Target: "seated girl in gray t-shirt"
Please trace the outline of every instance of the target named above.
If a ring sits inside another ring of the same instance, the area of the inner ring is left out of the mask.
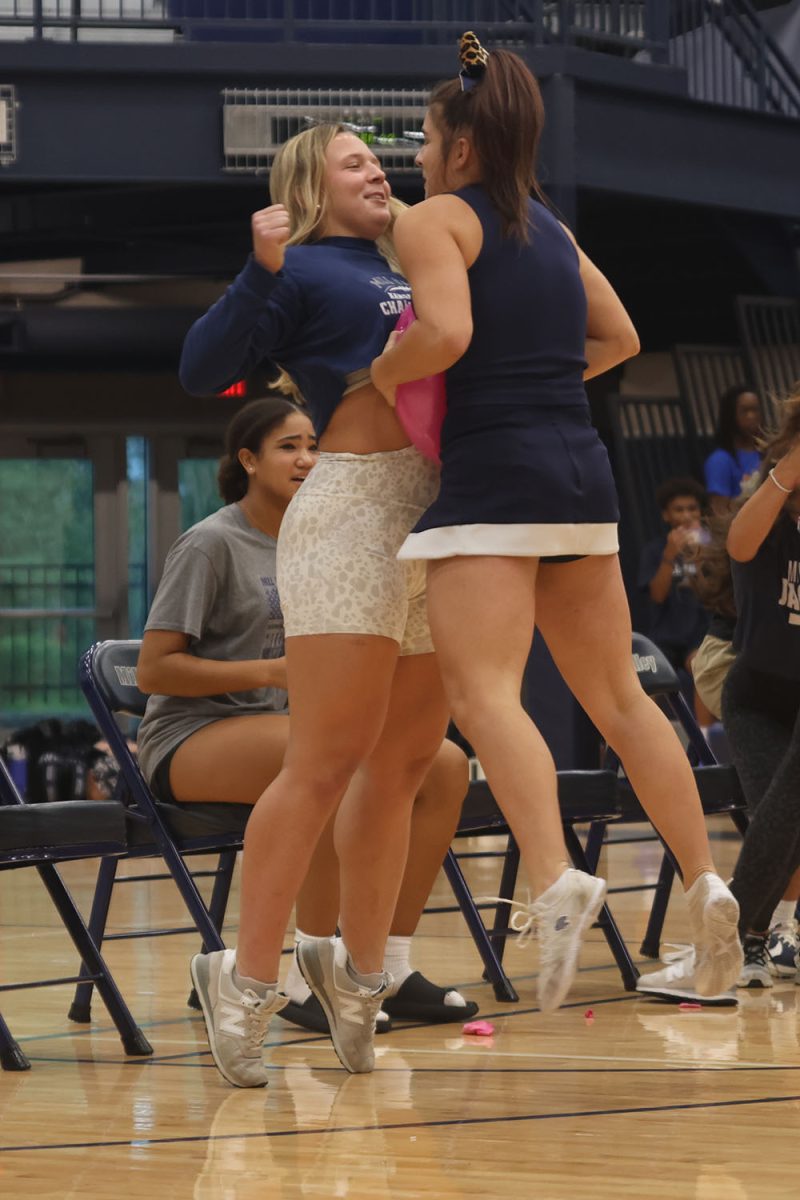
[[[316,460],[316,439],[309,417],[286,399],[272,398],[249,403],[235,415],[226,433],[226,452],[219,469],[219,487],[225,506],[184,533],[172,546],[147,620],[138,667],[138,687],[151,695],[138,737],[139,764],[153,791],[164,802],[225,802],[254,804],[281,768],[290,732],[282,613],[275,580],[277,537],[283,514]],[[399,986],[385,1005],[377,1028],[389,1028],[390,1020],[463,1021],[478,1010],[456,991],[433,984],[409,965],[411,938],[457,824],[468,781],[466,757],[452,742],[444,741],[417,795],[413,812],[408,862],[387,947],[385,966]],[[297,904],[296,940],[334,935],[339,910],[339,874],[331,822],[319,842]],[[291,999],[281,1015],[307,1028],[327,1032],[325,1014],[305,983],[293,958],[284,989]]]

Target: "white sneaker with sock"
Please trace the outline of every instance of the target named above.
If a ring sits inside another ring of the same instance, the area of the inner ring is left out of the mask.
[[[366,1073],[372,1071],[374,1064],[373,1042],[377,1015],[383,1000],[390,992],[393,979],[385,972],[379,973],[377,986],[370,987],[354,978],[348,959],[347,949],[342,940],[338,938],[327,941],[301,942],[297,948],[298,963],[307,983],[318,999],[327,1017],[334,1048],[343,1066],[352,1073]]]
[[[309,1001],[313,995],[301,972],[297,959],[297,946],[304,941],[330,941],[330,936],[308,935],[296,927],[294,952],[291,958],[283,989],[288,998],[287,1011],[282,1012],[282,1017],[294,1024],[318,1032],[317,1014],[324,1019],[324,1015],[315,996],[312,1002],[312,1008],[316,1010],[310,1020],[308,1015]],[[392,1022],[388,1013],[381,1008],[376,1015],[376,1034],[391,1032]],[[385,960],[383,968],[393,974]],[[327,1024],[323,1024],[320,1031],[327,1032]]]
[[[219,1070],[227,1081],[237,1087],[264,1087],[268,1081],[268,1074],[263,1061],[262,1049],[271,1017],[283,1008],[288,999],[275,988],[268,990],[263,998],[250,988],[239,989],[233,979],[236,960],[235,950],[228,949],[207,954],[197,954],[191,961],[191,977],[200,1001],[212,1055]]]

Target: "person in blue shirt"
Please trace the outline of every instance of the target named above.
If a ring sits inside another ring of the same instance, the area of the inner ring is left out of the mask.
[[[714,437],[717,446],[707,458],[704,465],[705,482],[712,511],[721,514],[729,510],[733,499],[739,496],[749,481],[755,479],[761,462],[757,441],[762,422],[762,410],[759,398],[753,390],[743,385],[737,385],[729,389],[720,397],[718,419]]]
[[[261,1052],[270,1017],[285,1004],[276,983],[285,930],[317,841],[333,814],[341,876],[340,939],[299,943],[297,963],[326,1013],[337,1055],[351,1073],[374,1069],[374,1019],[393,986],[382,961],[406,860],[412,802],[442,743],[449,714],[427,622],[424,566],[398,563],[397,551],[438,490],[438,469],[419,454],[367,374],[410,298],[410,288],[390,261],[393,212],[387,178],[372,150],[351,132],[333,123],[304,130],[282,146],[271,169],[271,204],[252,217],[253,254],[233,284],[187,334],[180,367],[182,383],[193,393],[214,393],[266,362],[292,376],[319,438],[319,461],[290,504],[281,525],[277,550],[277,586],[284,616],[287,668],[292,716],[288,746],[280,772],[258,801],[248,823],[243,858],[240,929],[237,949],[193,958],[191,967],[216,1065],[233,1086],[262,1087],[269,1081]]]
[[[715,871],[692,769],[667,720],[638,683],[632,662],[630,617],[617,555],[618,504],[607,453],[591,423],[584,382],[638,352],[635,327],[609,283],[539,197],[534,167],[544,110],[538,85],[521,58],[505,50],[487,51],[468,33],[461,41],[462,73],[434,89],[423,125],[424,143],[418,155],[427,199],[397,218],[395,239],[402,268],[411,285],[417,321],[372,364],[373,380],[391,405],[400,384],[444,370],[448,406],[441,434],[441,491],[400,550],[402,559],[427,561],[430,623],[455,722],[472,744],[523,854],[535,898],[514,920],[522,932],[536,925],[540,941],[538,995],[541,1008],[558,1007],[574,977],[582,938],[602,904],[604,882],[568,869],[552,755],[519,701],[534,628],[538,627],[566,684],[623,763],[641,802],[680,863],[698,957],[699,987],[711,995],[734,980],[741,964],[736,902]]]

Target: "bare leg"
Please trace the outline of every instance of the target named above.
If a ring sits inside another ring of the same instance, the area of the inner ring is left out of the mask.
[[[800,897],[800,868],[794,873],[784,894],[783,899],[787,901],[797,902]]]
[[[416,796],[412,814],[408,858],[390,931],[393,935],[409,937],[414,933],[458,824],[469,781],[469,769],[467,757],[454,743],[444,740]]]
[[[463,751],[446,739],[441,744],[414,801],[412,813],[408,856],[390,932],[399,936],[412,936],[435,881],[457,826],[468,785],[468,763]],[[296,923],[299,928],[313,936],[328,936],[334,934],[339,912],[339,866],[334,847],[332,819],[321,835],[296,905]]]
[[[273,714],[226,717],[204,726],[189,737],[177,750],[170,765],[170,785],[177,800],[185,802],[222,802],[255,804],[262,792],[277,776],[283,763],[289,736],[289,716]]]
[[[334,845],[334,826],[336,818],[334,814],[327,823],[320,837],[311,859],[307,874],[297,897],[295,915],[296,928],[313,937],[329,937],[335,934],[339,918],[339,884],[340,868]]]
[[[171,763],[170,784],[176,799],[185,802],[207,802],[254,803],[281,770],[289,737],[289,716],[261,714],[227,718],[202,727],[179,747]],[[390,932],[403,936],[412,936],[455,830],[468,784],[468,764],[463,752],[451,742],[443,740],[418,791],[412,811],[409,856]],[[317,937],[334,934],[339,917],[339,864],[333,842],[334,816],[327,822],[312,856],[308,872],[297,899],[296,918],[298,928]]]
[[[429,564],[428,597],[430,624],[454,720],[479,757],[496,798],[514,832],[531,878],[534,893],[538,895],[558,879],[568,863],[557,799],[557,781],[552,757],[540,734],[520,704],[520,690],[534,630],[537,559],[474,556],[434,561]]]
[[[714,870],[701,804],[690,764],[666,717],[641,688],[632,665],[630,617],[617,556],[593,556],[568,564],[541,564],[537,592],[537,624],[568,687],[603,736],[621,758],[632,785],[645,810],[677,858],[687,889],[702,872]]]
[[[247,826],[242,876],[241,919],[237,958],[239,974],[267,982],[277,978],[281,948],[290,913],[305,876],[320,834],[336,809],[360,763],[364,762],[376,747],[385,722],[398,653],[398,644],[389,638],[333,634],[287,638],[287,662],[292,700],[291,728],[285,760],[279,775],[262,795]]]
[[[436,660],[432,654],[399,658],[397,665],[384,730],[372,754],[362,763],[337,813],[334,836],[340,866],[340,921],[342,936],[357,970],[366,974],[382,970],[384,950],[407,860],[411,812],[414,799],[442,743],[448,719],[447,709]]]

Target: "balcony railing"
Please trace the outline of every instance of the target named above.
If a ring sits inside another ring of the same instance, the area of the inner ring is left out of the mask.
[[[95,572],[91,564],[67,564],[49,565],[17,563],[0,565],[0,725],[11,727],[17,717],[33,714],[50,715],[82,711],[84,704],[76,681],[79,656],[96,639]],[[133,614],[145,612],[145,570],[143,564],[131,564],[129,568],[129,611]]]
[[[72,41],[203,41],[421,46],[452,45],[464,28],[472,28],[490,45],[523,49],[528,46],[565,45],[656,64],[669,64],[686,70],[688,95],[696,100],[796,118],[800,117],[800,83],[796,70],[766,31],[748,0],[455,0],[0,0],[0,38]]]

